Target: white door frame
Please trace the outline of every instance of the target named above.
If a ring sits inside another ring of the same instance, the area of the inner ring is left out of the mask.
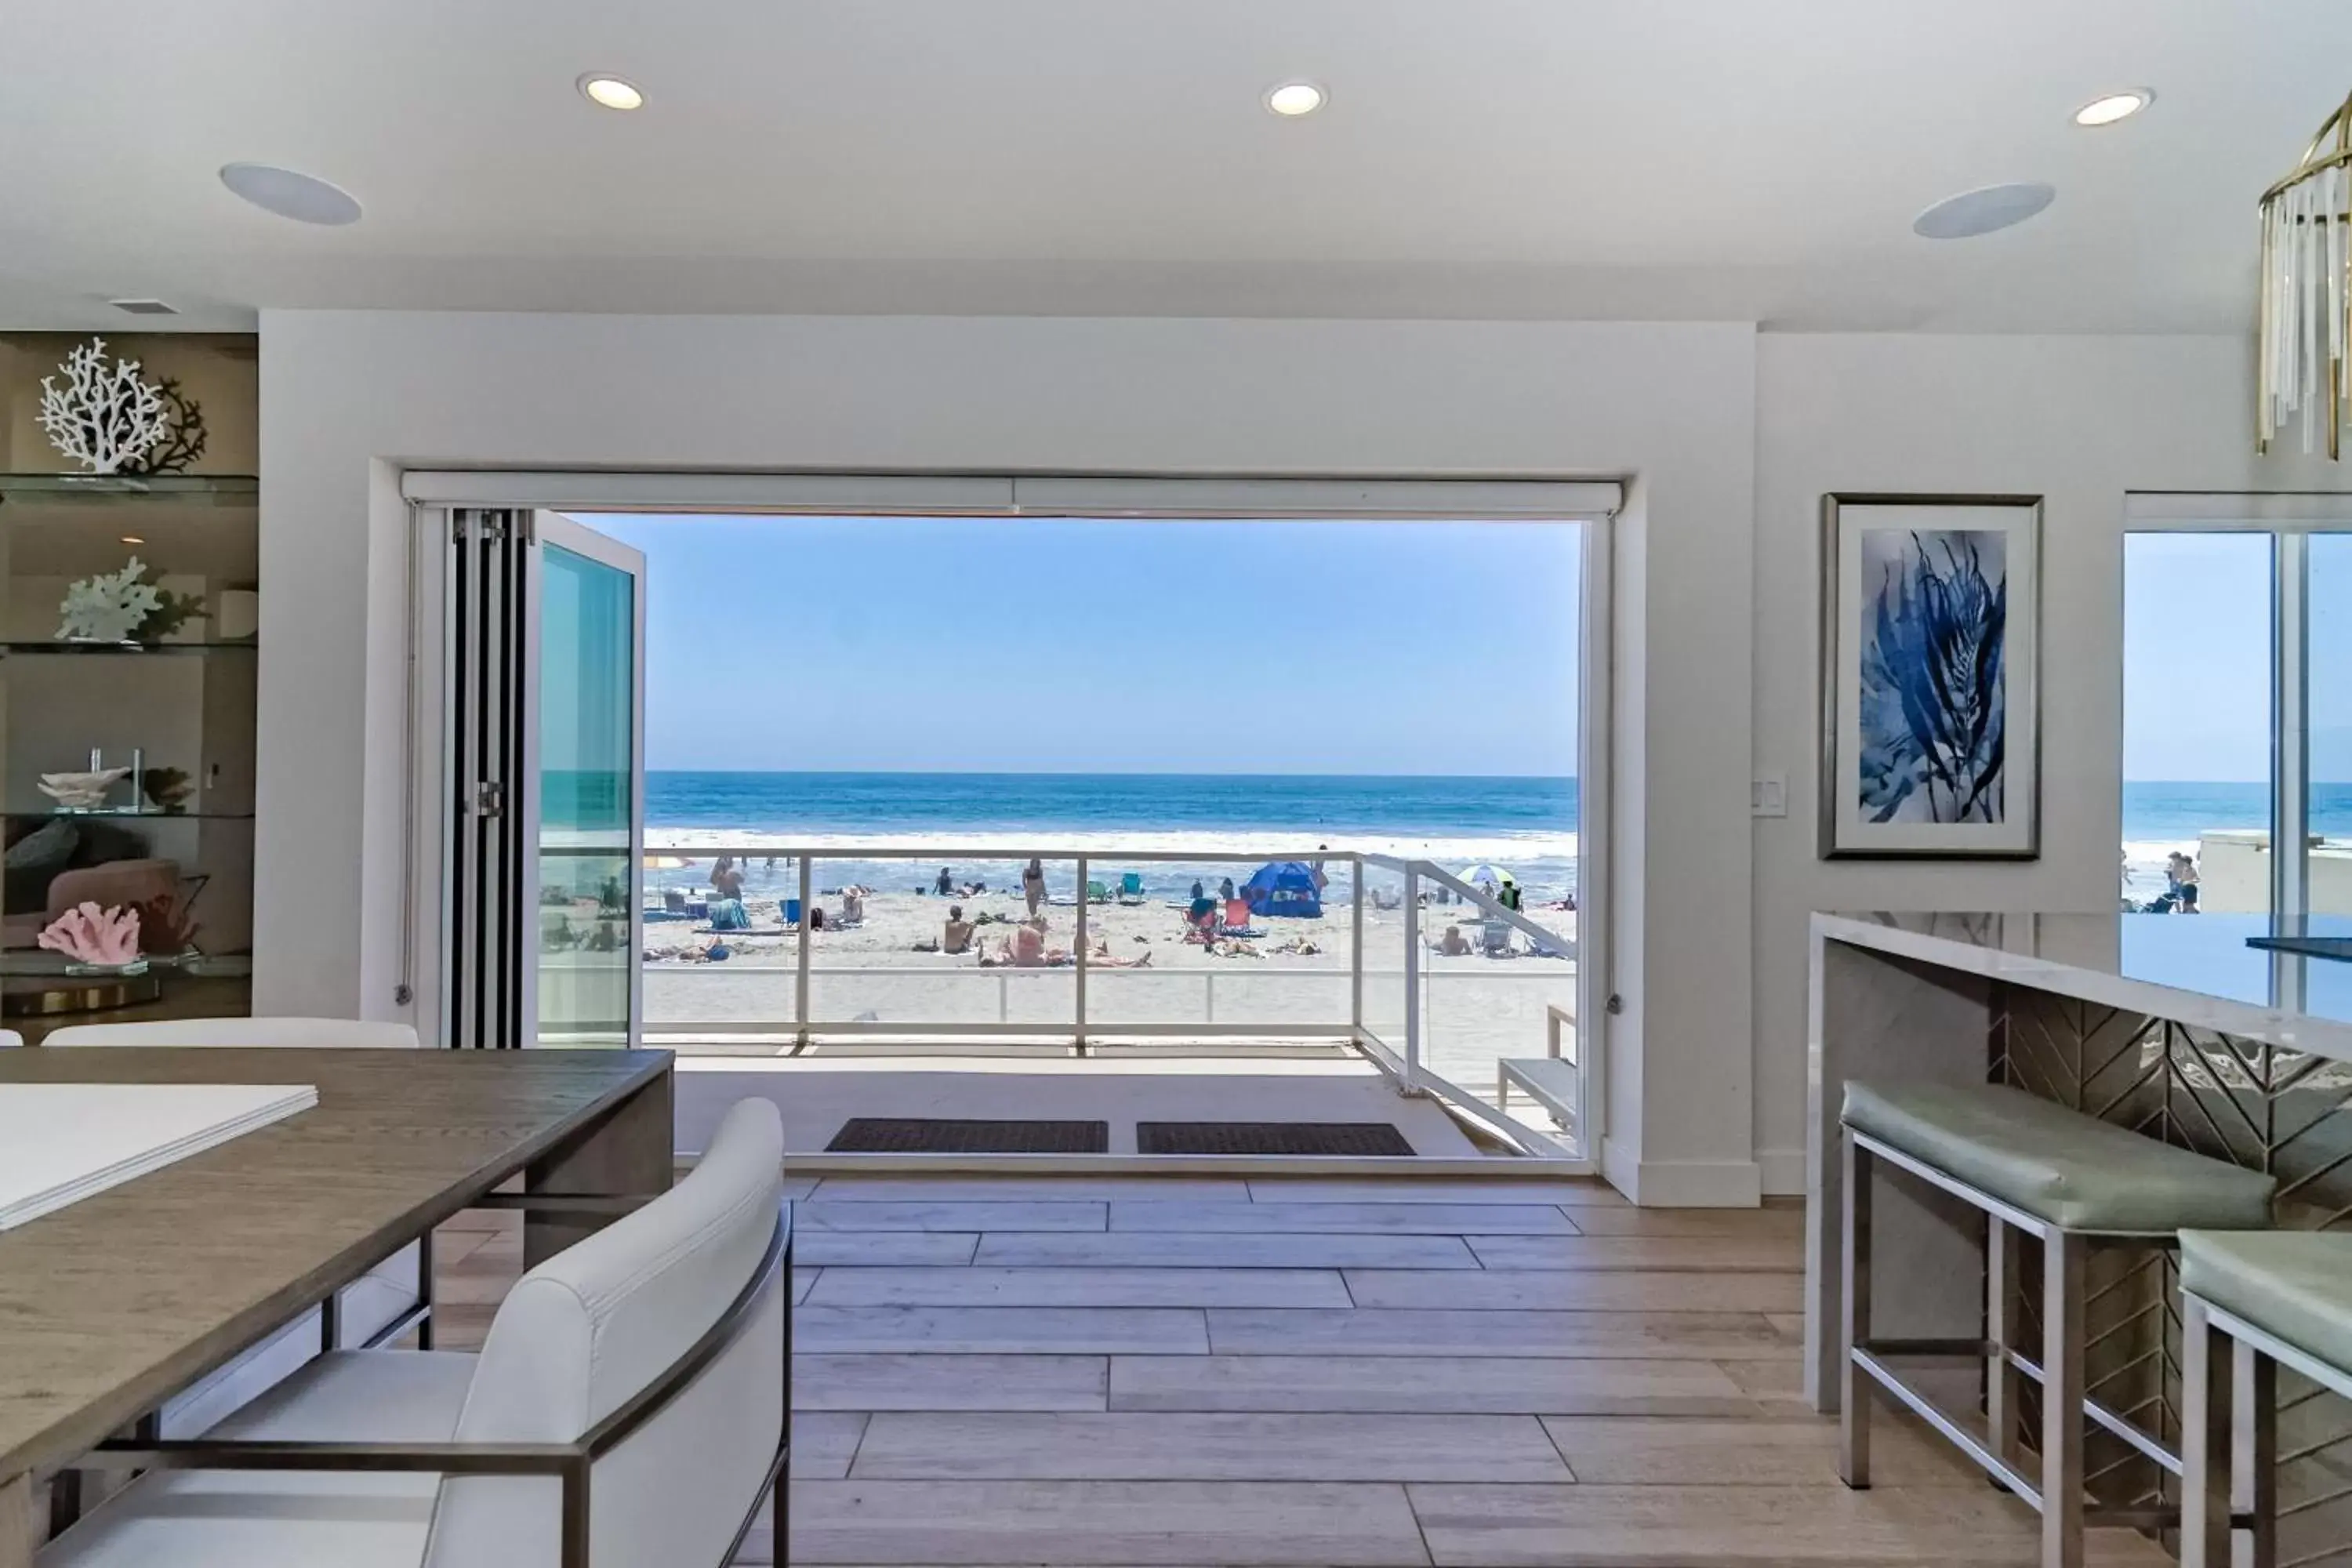
[[[403,977],[428,1040],[439,1016],[438,911],[425,889],[446,886],[446,855],[437,813],[418,807],[444,789],[440,717],[446,633],[440,594],[449,513],[466,505],[591,511],[904,515],[1176,517],[1584,523],[1580,620],[1578,861],[1578,1045],[1589,1130],[1580,1130],[1579,1160],[1550,1162],[1564,1172],[1598,1172],[1605,1131],[1612,1006],[1610,906],[1613,638],[1613,526],[1624,489],[1617,479],[1184,479],[1118,476],[746,474],[418,468],[401,475],[416,552],[411,562],[411,800],[408,813],[410,945]],[[644,597],[639,595],[639,673],[642,669]]]

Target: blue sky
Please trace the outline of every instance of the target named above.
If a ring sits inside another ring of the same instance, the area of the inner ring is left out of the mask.
[[[1580,541],[1572,524],[596,516],[579,521],[641,549],[648,559],[647,766],[657,769],[1568,774],[1575,773]]]
[[[2126,542],[2125,777],[2133,781],[2264,781],[2269,777],[2271,733],[2272,546],[2268,535],[2248,533],[2139,533]],[[2324,534],[2312,539],[2309,629],[2311,772],[2315,780],[2352,781],[2352,534]]]

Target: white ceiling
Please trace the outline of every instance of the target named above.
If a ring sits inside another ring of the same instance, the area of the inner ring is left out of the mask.
[[[248,326],[257,307],[356,307],[607,310],[1749,319],[1789,329],[2236,331],[2251,322],[2254,200],[2352,86],[2352,0],[23,0],[0,11],[0,328],[152,327],[105,307],[109,296],[160,295],[191,329]],[[218,185],[217,166],[239,159],[288,164],[344,185],[367,209],[352,228],[309,228],[250,209]],[[2053,182],[2056,205],[2021,229],[1940,246],[1910,234],[1916,211],[1962,189],[2014,179]],[[2156,107],[2118,128],[2078,131],[2070,111],[2105,89],[2152,86]],[[636,79],[649,103],[625,116],[590,108],[573,80],[593,68]],[[1300,75],[1328,86],[1325,111],[1283,121],[1260,107],[1266,88]]]

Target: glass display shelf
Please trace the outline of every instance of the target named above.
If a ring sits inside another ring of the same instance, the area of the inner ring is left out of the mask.
[[[63,640],[0,642],[0,657],[27,657],[187,656],[232,651],[255,651],[258,644],[253,637],[238,640],[200,641],[191,640],[147,643],[132,641]]]
[[[83,819],[162,821],[254,821],[256,814],[251,811],[169,811],[149,808],[61,808],[52,805],[23,809],[0,809],[0,817],[20,820],[47,819]]]
[[[257,505],[258,477],[236,475],[111,475],[48,473],[41,474],[0,474],[0,505],[17,499],[47,504],[89,501],[116,505],[146,501],[168,501],[178,506],[205,505],[240,507]]]
[[[160,971],[193,975],[240,978],[251,975],[251,956],[246,953],[212,953],[191,952],[170,955],[143,954],[142,961],[150,972]],[[0,950],[0,975],[48,977],[72,974],[79,978],[85,966],[61,953],[37,948]]]

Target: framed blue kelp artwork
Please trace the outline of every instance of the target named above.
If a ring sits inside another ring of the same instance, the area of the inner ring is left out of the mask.
[[[1849,495],[1825,497],[1823,546],[1823,767],[1821,789],[1821,853],[1825,857],[2030,858],[2039,856],[2039,580],[2042,502],[2039,497]]]

